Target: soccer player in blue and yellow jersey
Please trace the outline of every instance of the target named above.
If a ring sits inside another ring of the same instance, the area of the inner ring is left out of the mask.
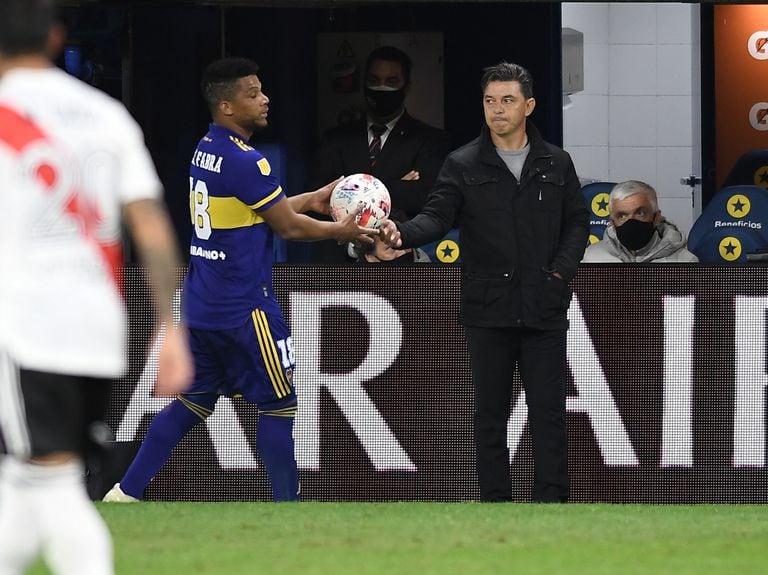
[[[299,486],[292,433],[297,401],[292,381],[294,357],[290,332],[274,294],[271,277],[273,232],[287,239],[312,240],[332,238],[342,242],[354,241],[370,243],[375,231],[358,226],[354,214],[339,222],[318,221],[303,214],[308,211],[327,213],[333,182],[313,192],[287,198],[267,159],[247,143],[253,132],[267,126],[269,99],[263,91],[255,62],[240,58],[224,58],[206,67],[201,88],[214,120],[207,134],[201,139],[190,163],[190,210],[194,228],[190,248],[190,264],[183,291],[183,317],[189,329],[196,371],[194,384],[155,417],[139,452],[122,480],[105,496],[105,501],[131,501],[141,498],[146,486],[170,456],[172,450],[193,426],[211,415],[219,395],[238,395],[260,407],[256,447],[267,471],[275,501],[299,500]]]

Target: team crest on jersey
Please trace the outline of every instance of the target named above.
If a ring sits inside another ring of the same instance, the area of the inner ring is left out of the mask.
[[[260,171],[263,176],[268,176],[271,172],[271,166],[266,158],[261,158],[257,163]]]

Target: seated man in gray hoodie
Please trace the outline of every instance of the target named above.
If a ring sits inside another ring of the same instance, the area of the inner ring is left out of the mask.
[[[698,262],[698,258],[686,249],[686,237],[673,223],[663,217],[658,207],[657,195],[653,187],[641,181],[632,180],[619,183],[613,188],[610,194],[609,206],[611,223],[606,227],[602,240],[587,247],[582,262],[587,263]]]

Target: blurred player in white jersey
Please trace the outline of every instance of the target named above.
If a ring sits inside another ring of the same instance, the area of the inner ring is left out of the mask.
[[[179,260],[170,222],[159,200],[162,189],[139,128],[121,104],[51,65],[51,58],[62,47],[64,33],[54,22],[53,0],[0,0],[0,204],[3,213],[0,238],[0,423],[5,451],[0,476],[0,575],[21,574],[40,553],[54,574],[101,575],[113,573],[112,546],[108,530],[87,496],[83,479],[83,458],[93,442],[93,430],[103,421],[111,381],[125,370],[125,317],[117,271],[122,264],[120,221],[125,222],[151,275],[159,318],[172,326],[171,304]],[[168,329],[160,356],[159,392],[171,393],[187,388],[194,370],[183,330]]]

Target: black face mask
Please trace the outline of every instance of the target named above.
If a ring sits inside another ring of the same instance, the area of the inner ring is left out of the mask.
[[[405,90],[401,88],[397,90],[376,90],[366,86],[364,92],[367,104],[371,115],[382,119],[390,117],[400,110],[403,105],[405,97]]]
[[[620,242],[627,248],[633,251],[637,251],[647,245],[651,239],[656,228],[654,221],[646,222],[635,219],[629,219],[620,226],[615,227],[616,234]]]

